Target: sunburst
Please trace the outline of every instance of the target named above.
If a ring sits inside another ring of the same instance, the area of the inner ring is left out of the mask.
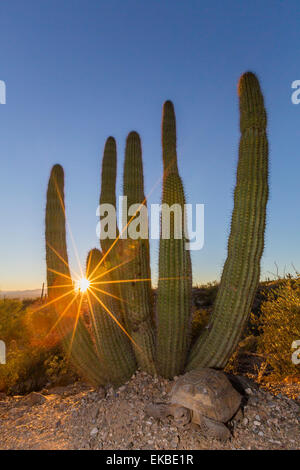
[[[46,336],[50,335],[68,313],[73,305],[77,304],[71,340],[69,347],[68,356],[70,356],[81,312],[84,297],[87,299],[89,310],[94,327],[97,335],[96,321],[93,307],[91,297],[101,306],[104,313],[108,314],[135,346],[143,353],[140,347],[135,342],[129,333],[112,312],[105,303],[103,297],[111,297],[128,304],[124,299],[113,294],[105,289],[105,285],[127,283],[151,282],[151,278],[141,279],[137,278],[133,279],[105,280],[99,280],[103,277],[132,261],[132,257],[108,269],[104,269],[103,263],[109,254],[111,250],[115,248],[123,233],[128,227],[142,206],[145,205],[147,198],[154,190],[164,176],[163,174],[158,180],[148,195],[141,204],[106,252],[99,262],[88,276],[84,276],[84,271],[81,264],[76,245],[66,214],[63,200],[58,187],[56,183],[56,188],[62,209],[64,213],[67,227],[70,234],[73,249],[79,269],[79,273],[70,268],[68,261],[63,258],[54,247],[48,243],[48,246],[53,252],[71,272],[75,282],[65,273],[49,268],[47,270],[66,280],[60,284],[47,287],[51,293],[51,300],[45,303],[37,309],[40,310],[62,301],[69,301],[63,307],[55,323]],[[170,280],[183,279],[180,277],[171,277],[167,278],[159,278],[159,280]],[[65,291],[60,295],[54,295],[55,289],[62,289]],[[89,264],[91,260],[90,258],[88,264],[86,271],[89,272]],[[102,264],[102,271],[99,275],[99,269]],[[70,301],[68,296],[72,296]]]

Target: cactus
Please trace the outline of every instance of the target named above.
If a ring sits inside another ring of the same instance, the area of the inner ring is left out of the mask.
[[[101,184],[100,205],[109,204],[113,206],[116,211],[116,187],[117,165],[117,158],[116,143],[114,138],[110,136],[106,141],[103,155],[102,164]],[[111,292],[117,297],[122,298],[122,286],[117,282],[122,276],[122,270],[117,267],[121,262],[123,255],[123,240],[119,238],[119,233],[117,224],[117,220],[115,223],[115,237],[102,239],[100,243],[103,255],[105,256],[105,262],[107,269],[111,268],[110,278],[117,283],[111,285]],[[124,303],[115,301],[118,305],[118,309],[122,319],[124,321],[125,314]]]
[[[148,232],[146,238],[142,238],[134,239],[130,238],[122,240],[123,244],[124,256],[129,258],[129,262],[124,266],[123,272],[126,279],[148,279],[147,281],[127,283],[123,285],[122,291],[127,303],[125,323],[135,342],[134,348],[138,364],[142,369],[151,373],[155,373],[154,352],[154,329],[152,317],[153,311],[153,304],[151,284],[150,257]],[[146,207],[146,202],[144,192],[143,169],[141,144],[139,135],[135,132],[132,132],[127,136],[124,166],[123,185],[124,196],[126,196],[128,208],[135,204],[136,209]],[[135,223],[135,218],[139,216],[139,210],[136,215],[128,216],[128,229],[130,232],[130,224]]]
[[[103,371],[99,367],[99,363],[92,344],[88,330],[79,315],[80,311],[80,305],[76,300],[69,267],[67,250],[66,237],[65,207],[64,200],[64,173],[63,168],[59,165],[54,165],[51,171],[48,185],[45,222],[46,254],[48,291],[48,297],[55,310],[58,323],[57,328],[62,340],[62,344],[67,353],[70,357],[77,370],[94,385],[104,385],[106,381]]]
[[[127,380],[138,366],[152,374],[158,372],[168,379],[187,370],[202,367],[223,368],[236,347],[248,317],[259,280],[260,264],[264,243],[264,236],[268,190],[268,144],[266,134],[266,112],[258,81],[254,74],[248,72],[241,77],[239,84],[241,136],[231,229],[228,244],[228,252],[210,324],[195,342],[189,355],[192,293],[192,273],[190,253],[185,249],[186,237],[175,234],[178,228],[182,230],[185,225],[185,195],[177,164],[175,111],[171,101],[166,101],[163,108],[162,131],[163,164],[164,170],[162,203],[167,205],[170,211],[170,237],[164,238],[163,215],[161,221],[161,235],[159,255],[159,275],[156,310],[157,337],[154,341],[153,306],[148,238],[120,239],[117,225],[114,239],[101,240],[102,253],[96,249],[89,251],[86,274],[92,284],[87,296],[89,307],[89,322],[82,312],[81,307],[83,296],[78,303],[74,290],[69,268],[66,241],[64,197],[64,176],[62,167],[58,165],[53,166],[48,186],[46,214],[46,250],[48,293],[49,298],[59,313],[67,310],[65,317],[60,323],[64,344],[67,348],[77,369],[95,385],[118,385]],[[124,193],[129,208],[134,203],[142,209],[145,204],[141,143],[138,133],[132,131],[127,137],[124,167]],[[100,204],[108,203],[116,207],[116,168],[117,160],[115,140],[110,136],[106,142],[103,156]],[[136,224],[141,212],[128,217],[128,232]],[[73,305],[67,309],[71,300]]]
[[[48,185],[45,224],[46,255],[48,295],[50,300],[62,294],[61,287],[62,285],[66,286],[66,291],[72,290],[72,281],[68,261],[66,238],[65,219],[64,192],[64,173],[63,168],[57,164],[52,167]]]
[[[117,166],[117,162],[116,143],[114,137],[109,137],[106,141],[103,156],[102,165],[101,184],[100,205],[106,204],[110,204],[116,209],[116,186]],[[104,254],[108,251],[114,241],[109,238],[101,240],[101,246]],[[107,258],[114,258],[116,250],[113,248],[109,257]],[[117,223],[115,228],[116,234],[116,238],[118,235]]]
[[[192,295],[192,279],[190,254],[185,247],[186,240],[183,233],[181,238],[175,238],[175,212],[170,219],[170,238],[165,240],[162,236],[163,213],[161,220],[161,234],[159,256],[159,273],[157,307],[157,366],[161,375],[170,378],[183,372],[189,345],[190,337],[189,333]],[[162,131],[164,175],[162,204],[167,204],[170,209],[176,203],[180,211],[178,225],[183,231],[185,214],[184,210],[185,200],[183,185],[178,172],[176,148],[176,128],[174,108],[172,102],[166,101],[163,108]]]
[[[263,252],[266,211],[268,195],[268,143],[266,133],[266,125],[267,121],[263,98],[257,78],[253,73],[248,72],[241,76],[238,89],[240,102],[240,129],[241,133],[236,184],[234,196],[234,206],[231,224],[231,229],[228,244],[228,255],[225,263],[210,325],[197,341],[191,352],[187,369],[209,366],[219,368],[223,368],[234,351],[240,338],[249,315],[259,281],[260,269],[260,260]]]
[[[105,261],[101,263],[102,255],[99,250],[93,249],[88,253],[86,277],[89,279],[90,273],[94,273],[90,280],[91,284],[91,292],[87,292],[90,308],[91,321],[94,343],[108,382],[114,385],[119,385],[129,379],[136,369],[136,363],[130,341],[121,322],[119,311],[115,308],[119,306],[115,301],[114,293],[112,289],[113,284],[110,284],[110,273],[105,274],[107,268]],[[98,284],[99,281],[108,283],[106,284]]]
[[[174,107],[173,103],[168,99],[163,105],[162,128],[162,139],[163,161],[164,176],[171,172],[178,173],[177,155],[176,144],[176,119],[175,114]]]

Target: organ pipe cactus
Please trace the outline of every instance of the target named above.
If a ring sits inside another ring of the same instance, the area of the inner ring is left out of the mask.
[[[223,369],[236,347],[248,318],[258,285],[260,273],[260,260],[263,252],[266,215],[266,208],[268,197],[268,143],[266,133],[267,118],[263,98],[257,78],[253,73],[248,72],[240,77],[238,89],[240,105],[240,129],[241,133],[236,183],[234,195],[234,206],[231,223],[231,229],[228,244],[228,254],[224,267],[211,321],[204,334],[198,339],[191,352],[187,369],[209,366]]]
[[[89,322],[82,311],[82,296],[79,301],[74,291],[68,263],[65,228],[64,183],[63,168],[57,164],[53,167],[48,185],[46,215],[46,250],[48,295],[56,309],[64,312],[69,303],[73,303],[65,321],[60,322],[64,342],[77,369],[95,385],[119,384],[127,380],[137,366],[153,374],[158,373],[169,378],[191,369],[205,366],[223,368],[236,348],[249,314],[259,280],[261,258],[263,249],[268,191],[268,144],[266,134],[266,112],[258,81],[254,74],[248,72],[240,78],[239,86],[241,138],[233,210],[227,256],[210,324],[196,341],[190,351],[190,330],[192,291],[192,272],[190,254],[185,248],[185,236],[177,237],[176,232],[185,227],[185,195],[177,164],[175,111],[171,101],[164,102],[162,123],[163,185],[162,203],[170,208],[170,236],[165,238],[163,223],[167,221],[162,217],[159,259],[159,275],[155,314],[152,300],[149,242],[144,233],[132,238],[130,228],[137,225],[146,205],[144,188],[141,143],[138,133],[132,131],[127,137],[124,168],[123,188],[128,207],[135,205],[136,211],[127,218],[129,238],[123,239],[115,221],[114,239],[101,240],[102,253],[96,248],[89,253],[86,273],[91,282],[91,291],[87,296],[89,307]],[[109,137],[105,145],[102,167],[100,204],[110,204],[116,208],[116,183],[117,161],[115,138]],[[154,335],[154,316],[156,329],[156,339]]]

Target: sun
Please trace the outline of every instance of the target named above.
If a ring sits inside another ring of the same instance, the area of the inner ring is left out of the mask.
[[[90,285],[90,281],[86,278],[84,277],[76,281],[75,288],[76,291],[83,293],[85,293],[88,289]]]

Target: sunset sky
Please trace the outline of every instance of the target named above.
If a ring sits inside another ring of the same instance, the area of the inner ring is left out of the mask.
[[[47,183],[52,164],[59,163],[64,166],[67,215],[83,265],[88,250],[99,245],[96,235],[96,211],[99,199],[101,159],[105,140],[110,134],[116,138],[118,147],[118,192],[122,191],[122,170],[126,135],[132,130],[139,132],[142,140],[146,194],[150,191],[162,175],[160,124],[163,101],[170,99],[174,102],[177,120],[179,166],[188,202],[205,204],[205,242],[203,250],[192,253],[194,283],[218,279],[226,256],[226,247],[232,209],[239,136],[237,85],[240,74],[248,70],[255,72],[260,80],[268,114],[268,133],[270,145],[270,195],[265,250],[262,262],[262,278],[271,277],[277,263],[280,274],[293,271],[292,263],[300,272],[300,201],[299,190],[300,168],[300,105],[291,104],[292,82],[300,78],[300,0],[217,0],[213,1],[183,0],[12,0],[0,3],[0,80],[6,81],[6,105],[0,104],[1,197],[0,290],[39,288],[46,277],[44,231],[44,215]],[[153,278],[157,275],[158,242],[151,242]],[[161,202],[161,187],[159,183],[149,198],[149,204]],[[72,265],[76,268],[74,253],[69,239],[69,255]]]

